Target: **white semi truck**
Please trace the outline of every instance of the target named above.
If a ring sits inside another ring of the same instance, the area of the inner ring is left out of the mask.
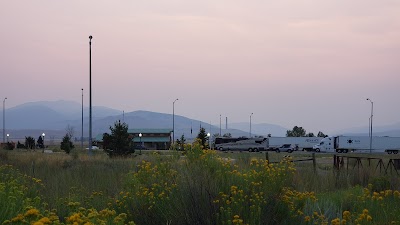
[[[295,147],[294,148],[295,150],[302,151],[311,151],[313,150],[313,146],[319,143],[324,138],[320,137],[268,137],[266,141],[265,142],[267,146],[265,147],[270,151],[277,151],[279,147],[286,144],[290,144]]]
[[[389,154],[397,154],[400,150],[400,137],[385,137],[373,136],[371,141],[370,137],[366,136],[337,136],[333,137],[327,137],[321,140],[319,144],[318,144],[313,147],[316,152],[329,152],[346,153],[350,152],[373,153],[382,153],[386,152]]]

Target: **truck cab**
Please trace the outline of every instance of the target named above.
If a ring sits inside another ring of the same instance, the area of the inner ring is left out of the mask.
[[[316,152],[333,152],[335,151],[334,144],[334,139],[331,137],[326,137],[321,140],[320,143],[317,144],[313,146],[313,150]]]

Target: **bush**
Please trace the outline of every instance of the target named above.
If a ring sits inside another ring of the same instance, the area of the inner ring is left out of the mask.
[[[68,155],[74,147],[73,142],[72,144],[71,138],[69,134],[66,134],[63,138],[63,139],[60,145],[60,147],[63,151],[64,150]]]
[[[15,143],[13,142],[7,142],[4,147],[5,150],[11,150],[15,149]]]
[[[20,141],[18,141],[17,146],[18,149],[22,149],[26,148],[24,144],[20,143]]]

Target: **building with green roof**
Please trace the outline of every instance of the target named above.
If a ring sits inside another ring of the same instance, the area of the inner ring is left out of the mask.
[[[171,138],[172,129],[153,129],[145,128],[141,129],[139,128],[137,129],[128,129],[128,132],[133,138],[134,145],[138,147],[139,149],[142,145],[142,148],[148,149],[161,150],[165,150],[170,148],[172,139]],[[100,148],[102,146],[103,138],[103,134],[98,134],[95,138],[95,140],[98,144]],[[140,136],[139,134],[141,134],[141,138]]]
[[[169,149],[172,140],[171,137],[172,129],[154,129],[144,128],[142,129],[139,128],[135,129],[128,129],[128,133],[133,136],[133,141],[135,144],[135,146],[142,146],[147,149],[159,149],[157,150]],[[140,134],[142,135],[140,138]]]

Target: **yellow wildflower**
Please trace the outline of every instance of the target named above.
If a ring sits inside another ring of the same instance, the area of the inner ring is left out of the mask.
[[[33,216],[38,216],[39,215],[39,211],[37,209],[33,208],[31,209],[29,209],[25,214],[26,217]]]

